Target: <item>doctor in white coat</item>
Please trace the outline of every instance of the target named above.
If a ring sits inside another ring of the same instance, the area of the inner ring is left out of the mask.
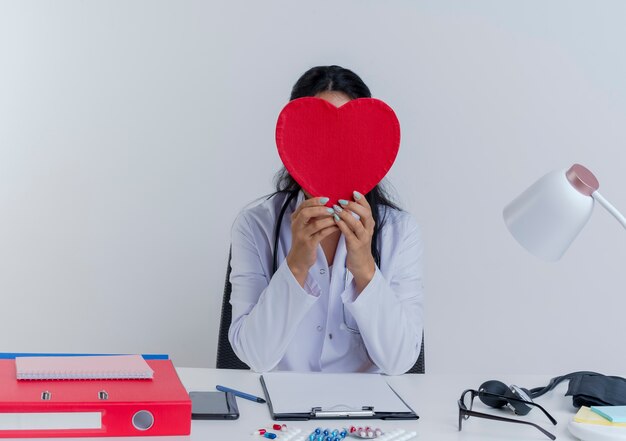
[[[307,195],[283,168],[277,177],[277,191],[261,203],[240,213],[232,227],[231,294],[232,320],[229,332],[229,340],[237,356],[257,372],[276,370],[342,372],[377,372],[393,375],[405,373],[415,364],[420,352],[423,325],[422,238],[416,221],[390,201],[379,184],[365,196],[354,191],[353,201],[342,200],[332,208],[325,207],[327,197]],[[356,74],[338,66],[323,66],[310,69],[298,81],[292,90],[291,99],[316,95],[338,107],[352,99],[371,96],[369,89]]]

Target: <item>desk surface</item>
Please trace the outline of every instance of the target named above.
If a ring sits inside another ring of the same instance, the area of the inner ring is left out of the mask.
[[[498,378],[490,378],[471,375],[453,375],[413,374],[387,378],[389,382],[421,417],[416,421],[395,421],[367,420],[368,424],[386,431],[397,429],[416,431],[420,440],[445,441],[449,440],[472,441],[506,440],[511,441],[537,440],[550,441],[541,432],[530,426],[494,421],[471,417],[463,423],[462,433],[458,431],[458,400],[462,391],[468,388],[476,388],[488,379],[496,379],[526,388],[546,385],[553,375],[502,376]],[[266,404],[260,404],[239,398],[237,400],[241,416],[237,421],[193,421],[191,440],[261,440],[266,438],[251,435],[255,429],[272,427],[273,422]],[[220,384],[263,397],[259,375],[249,371],[185,368],[177,368],[182,381],[188,390],[215,390],[215,385]],[[570,397],[564,397],[567,386],[566,382],[559,385],[555,390],[538,399],[538,403],[548,410],[559,423],[554,427],[539,410],[533,410],[528,416],[518,418],[536,423],[557,436],[557,440],[576,440],[566,428],[575,413]],[[288,427],[299,428],[308,433],[317,427],[339,427],[352,425],[349,420],[321,421],[287,421]],[[490,409],[477,400],[473,409],[518,419],[511,411]]]
[[[419,420],[405,421],[361,420],[357,422],[348,420],[316,421],[297,421],[285,423],[292,428],[299,428],[308,434],[316,427],[328,427],[337,428],[352,425],[370,425],[388,431],[399,429],[418,432],[417,439],[427,441],[524,441],[529,440],[550,441],[547,437],[533,427],[471,417],[463,423],[463,432],[458,432],[458,410],[457,401],[462,391],[468,388],[476,388],[488,379],[497,379],[509,384],[530,388],[547,384],[552,375],[499,376],[495,378],[473,375],[454,375],[413,374],[386,378],[388,382],[419,415]],[[214,440],[243,441],[266,440],[251,433],[258,428],[269,428],[273,423],[267,405],[237,398],[241,418],[234,421],[193,421],[191,437],[133,437],[116,439],[128,441],[203,441]],[[259,375],[250,371],[189,368],[176,368],[187,391],[215,391],[215,385],[220,384],[263,397]],[[540,411],[534,410],[521,420],[534,422],[557,436],[558,441],[575,439],[566,428],[575,413],[570,397],[564,397],[568,385],[564,383],[537,400],[559,423],[554,427]],[[497,414],[512,418],[517,418],[511,411],[491,409],[476,400],[474,410]],[[74,441],[82,438],[66,438]],[[47,438],[59,440],[63,438]]]

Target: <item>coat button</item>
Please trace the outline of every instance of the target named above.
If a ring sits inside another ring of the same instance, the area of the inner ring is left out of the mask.
[[[326,270],[322,268],[322,269],[319,270],[319,273],[323,275],[326,273]]]
[[[317,331],[321,332],[323,328],[321,327],[323,326],[318,325],[316,329],[317,329]]]

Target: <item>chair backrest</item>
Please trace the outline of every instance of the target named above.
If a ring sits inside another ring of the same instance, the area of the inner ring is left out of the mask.
[[[218,338],[217,357],[216,367],[220,369],[250,369],[248,365],[241,361],[234,352],[228,338],[229,329],[232,319],[232,307],[230,303],[232,288],[230,281],[231,266],[232,248],[229,253],[222,306],[220,325]],[[407,373],[425,373],[424,348],[424,336],[422,335],[421,351],[417,361],[414,365]]]
[[[424,342],[424,333],[422,333],[422,338],[420,354],[415,364],[414,365],[407,373],[413,373],[424,374],[425,372],[425,365]]]
[[[216,367],[220,369],[249,369],[249,366],[240,360],[234,352],[231,345],[228,337],[229,329],[232,319],[232,308],[230,301],[232,286],[230,282],[231,264],[231,257],[232,249],[229,253],[224,290],[218,339],[217,356]]]

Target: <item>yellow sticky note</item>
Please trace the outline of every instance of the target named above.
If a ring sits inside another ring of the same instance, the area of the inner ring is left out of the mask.
[[[603,425],[617,427],[626,427],[626,423],[613,423],[594,412],[588,407],[582,406],[574,417],[574,421],[580,423]]]

